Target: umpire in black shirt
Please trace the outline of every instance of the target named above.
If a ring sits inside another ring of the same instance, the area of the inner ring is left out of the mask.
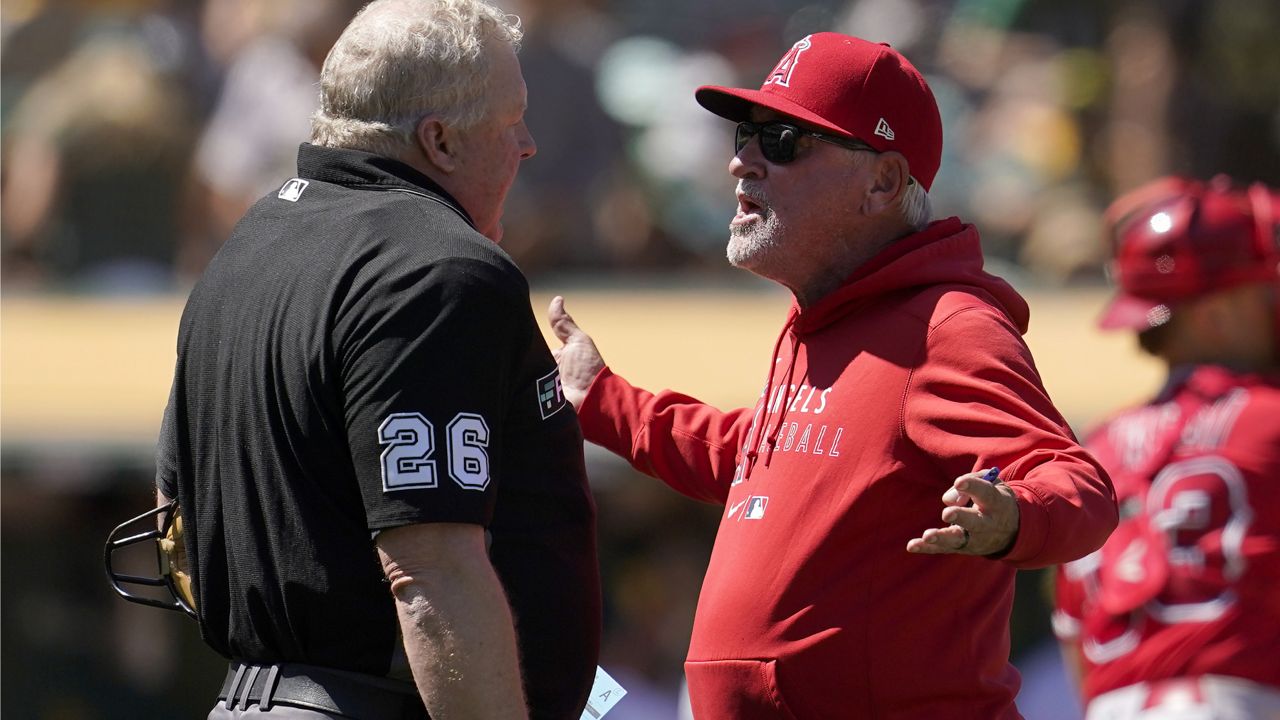
[[[376,0],[350,23],[324,64],[311,142],[299,147],[298,173],[251,208],[195,287],[181,316],[174,383],[157,452],[159,500],[179,499],[203,638],[232,663],[211,717],[358,718],[579,718],[593,680],[600,634],[600,597],[593,504],[585,478],[580,428],[561,391],[556,365],[533,318],[524,276],[500,248],[502,204],[520,163],[536,151],[523,119],[527,96],[516,54],[521,35],[517,20],[478,0]]]

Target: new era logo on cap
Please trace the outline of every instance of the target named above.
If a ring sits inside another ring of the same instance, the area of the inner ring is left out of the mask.
[[[891,141],[895,139],[895,134],[884,118],[880,118],[873,134],[884,138]]]

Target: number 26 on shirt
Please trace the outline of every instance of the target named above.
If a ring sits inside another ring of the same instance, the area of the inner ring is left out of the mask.
[[[389,446],[381,453],[381,472],[384,492],[414,489],[429,489],[438,487],[437,461],[431,458],[436,450],[434,426],[422,413],[391,413],[378,428],[378,444]],[[490,477],[488,447],[489,429],[483,417],[473,413],[459,412],[446,427],[448,475],[463,489],[481,491],[487,487]]]

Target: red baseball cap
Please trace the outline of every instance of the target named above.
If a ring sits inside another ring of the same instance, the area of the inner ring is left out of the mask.
[[[858,139],[881,151],[898,151],[907,159],[911,176],[928,191],[940,165],[943,140],[941,119],[934,96],[919,71],[904,57],[890,46],[836,33],[826,32],[809,35],[794,44],[767,76],[759,90],[704,86],[694,93],[698,102],[711,112],[734,121],[748,120],[752,105],[767,108],[843,137]]]
[[[1101,329],[1146,330],[1167,323],[1177,305],[1198,296],[1244,284],[1280,280],[1280,237],[1276,236],[1280,214],[1280,194],[1259,182],[1246,189],[1233,188],[1231,178],[1221,175],[1206,183],[1175,177],[1160,179],[1122,196],[1106,211],[1106,222],[1111,229],[1112,247],[1111,274],[1119,291],[1098,319]]]

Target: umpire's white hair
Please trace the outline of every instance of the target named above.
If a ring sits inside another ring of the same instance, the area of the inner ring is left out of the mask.
[[[518,49],[522,38],[519,17],[507,14],[481,0],[376,0],[365,7],[349,24],[326,57],[321,74],[320,106],[312,118],[311,143],[322,146],[355,149],[396,158],[412,145],[416,126],[423,117],[434,114],[447,124],[466,129],[480,122],[486,107],[490,58],[487,46],[498,40]]]

